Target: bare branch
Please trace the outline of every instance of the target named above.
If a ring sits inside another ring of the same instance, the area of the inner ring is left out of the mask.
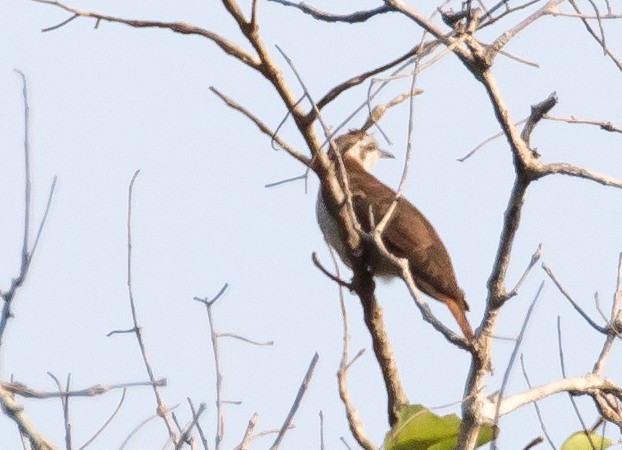
[[[413,97],[419,95],[423,93],[423,89],[419,88],[412,88],[410,91],[400,94],[388,102],[383,104],[376,105],[372,110],[363,126],[361,128],[362,131],[366,131],[374,125],[378,123],[384,114],[391,108],[398,105],[404,101]]]
[[[602,129],[606,131],[613,132],[622,133],[622,127],[616,126],[612,122],[608,121],[601,121],[592,119],[578,118],[574,116],[565,117],[561,117],[548,114],[545,114],[543,118],[547,120],[556,121],[560,121],[573,124],[585,124],[598,126]]]
[[[607,380],[593,374],[588,374],[581,377],[565,378],[543,385],[537,387],[524,392],[509,396],[501,400],[501,405],[499,409],[499,416],[501,417],[510,413],[529,403],[541,400],[555,394],[566,392],[575,395],[589,395],[596,391],[614,395],[617,398],[622,398],[622,388]],[[480,417],[483,423],[491,423],[494,419],[497,406],[495,402],[488,399],[480,395],[478,401],[482,402],[481,415]]]
[[[22,81],[22,94],[24,109],[24,135],[23,139],[24,151],[24,171],[25,175],[24,196],[24,226],[21,255],[21,263],[18,275],[12,279],[10,288],[6,291],[0,291],[0,296],[4,301],[0,317],[0,349],[1,351],[3,338],[8,324],[8,320],[13,317],[11,309],[12,302],[18,289],[22,286],[26,278],[35,252],[45,224],[47,219],[56,185],[56,177],[54,177],[49,193],[45,211],[42,219],[39,225],[33,248],[29,248],[30,227],[31,191],[30,154],[30,119],[28,97],[28,89],[26,77],[22,72],[16,69],[15,71],[20,77]]]
[[[188,442],[191,438],[190,437],[192,430],[198,423],[200,416],[206,409],[206,403],[201,403],[197,412],[193,411],[193,417],[189,424],[184,427],[184,428],[180,430],[180,437],[176,447],[177,450],[181,450],[183,448],[184,444]]]
[[[237,448],[240,450],[247,450],[251,440],[253,431],[255,427],[258,418],[258,414],[254,413],[250,420],[248,424],[243,438],[241,443]]]
[[[119,402],[117,406],[110,416],[106,421],[99,429],[99,430],[95,432],[93,436],[86,441],[78,450],[83,450],[96,440],[112,421],[120,410],[124,402],[127,390],[127,388],[123,388],[122,395]],[[70,392],[66,392],[67,396]]]
[[[53,5],[71,13],[79,17],[96,19],[98,21],[102,21],[122,24],[136,28],[155,28],[168,29],[178,34],[197,35],[204,37],[213,42],[225,52],[257,71],[261,63],[258,58],[245,52],[241,47],[217,34],[205,29],[183,22],[167,22],[143,20],[134,20],[100,14],[96,12],[80,10],[66,5],[60,2],[53,0],[32,0],[38,3]],[[43,30],[55,30],[71,21],[66,19],[63,23]]]
[[[229,286],[226,282],[220,290],[212,300],[202,299],[195,297],[195,300],[205,304],[210,332],[210,336],[214,360],[214,367],[216,378],[216,408],[217,420],[215,442],[215,446],[216,450],[220,450],[224,436],[223,383],[222,367],[221,365],[219,347],[218,343],[219,333],[216,331],[213,317],[212,308],[216,302],[224,293]]]
[[[560,363],[561,372],[563,377],[566,378],[565,359],[564,359],[562,339],[561,324],[561,319],[558,315],[556,324],[557,326],[558,348]],[[587,432],[587,427],[585,422],[582,417],[577,404],[577,403],[572,392],[568,391],[568,397],[572,405],[576,415],[581,424],[582,428],[590,442],[592,449],[595,450],[595,447],[590,435]]]
[[[603,334],[607,334],[606,328],[600,326],[590,318],[588,314],[586,313],[570,295],[561,284],[556,277],[552,271],[547,265],[543,263],[542,266],[544,270],[567,300],[569,301],[574,308],[595,330]]]
[[[314,264],[322,273],[340,286],[347,288],[351,291],[354,289],[351,283],[347,282],[336,276],[332,274],[326,269],[323,266],[319,261],[315,252],[312,252],[312,260]]]
[[[214,93],[230,107],[240,112],[248,118],[265,134],[271,137],[271,139],[275,142],[284,150],[293,157],[304,164],[306,166],[310,166],[311,160],[307,157],[301,154],[290,146],[284,141],[273,131],[258,118],[243,107],[230,98],[223,94],[214,87],[210,87],[210,90]]]
[[[141,421],[128,435],[120,445],[119,450],[124,450],[129,441],[137,434],[140,429],[153,420],[159,417],[157,413]],[[169,411],[175,410],[179,405],[179,404],[170,407]]]
[[[566,163],[551,163],[543,165],[542,171],[547,174],[558,174],[571,176],[590,180],[605,186],[609,186],[618,188],[622,188],[622,180],[603,174]]]
[[[550,436],[547,429],[539,406],[537,401],[534,401],[533,404],[542,430],[549,444],[553,450],[557,450],[557,449]],[[525,367],[523,355],[521,353],[520,360],[522,372],[529,389],[532,389],[532,385],[530,381]]]
[[[0,388],[12,394],[27,398],[47,399],[52,398],[57,398],[62,396],[73,397],[92,397],[104,394],[114,390],[131,388],[133,387],[152,386],[153,382],[137,382],[106,385],[99,384],[85,389],[72,391],[67,391],[63,393],[42,391],[27,387],[23,384],[15,382],[8,382],[0,381]],[[164,378],[155,380],[156,386],[166,386],[167,380]]]
[[[47,372],[49,376],[53,379],[57,386],[60,400],[63,411],[64,425],[65,429],[65,441],[67,450],[72,450],[73,446],[72,443],[71,426],[69,416],[69,405],[68,398],[64,393],[69,390],[70,382],[71,378],[71,374],[68,374],[67,379],[66,386],[67,387],[63,388],[58,378],[50,372]]]
[[[491,25],[496,22],[509,15],[517,11],[519,11],[535,4],[542,0],[532,0],[512,8],[507,8],[503,13],[496,17],[491,18],[490,14],[495,11],[489,11],[484,15],[482,24],[477,29],[481,29]]]
[[[274,341],[255,341],[233,333],[218,333],[218,337],[228,337],[240,340],[244,342],[246,342],[253,345],[262,346],[269,346],[274,345]]]
[[[329,103],[338,97],[342,93],[347,90],[362,83],[371,77],[398,65],[415,57],[421,57],[428,54],[439,45],[439,41],[435,40],[426,43],[422,46],[419,45],[413,49],[410,50],[403,55],[383,65],[353,77],[339,84],[333,88],[320,99],[317,103],[317,107],[320,111]],[[315,118],[315,112],[310,110],[308,120]]]
[[[133,323],[133,327],[145,367],[152,385],[157,405],[157,414],[162,418],[169,433],[169,437],[173,443],[177,444],[177,438],[172,421],[169,415],[169,411],[162,397],[159,387],[156,383],[156,379],[148,356],[143,334],[143,330],[138,321],[138,317],[133,293],[132,280],[132,210],[134,185],[141,170],[137,170],[133,176],[128,189],[127,236],[127,281],[128,295]]]
[[[493,425],[497,426],[498,424],[500,409],[502,402],[503,396],[509,380],[510,373],[523,340],[525,331],[530,318],[536,303],[539,298],[544,286],[544,281],[542,281],[534,298],[528,309],[512,353],[502,380],[501,387],[497,396],[497,406]],[[491,446],[492,450],[496,450],[497,446],[497,441],[495,437]]]
[[[366,21],[371,18],[391,11],[391,8],[385,5],[366,11],[358,11],[353,13],[340,15],[325,12],[303,2],[299,3],[295,3],[288,0],[268,0],[270,1],[281,4],[285,6],[293,7],[313,17],[314,19],[327,22],[337,22],[358,23]]]
[[[319,358],[319,354],[315,353],[308,368],[305,376],[290,410],[273,444],[270,448],[270,450],[277,450],[285,434],[290,427],[294,416],[299,407],[303,397],[308,388],[316,365]]]
[[[530,261],[523,274],[515,286],[508,294],[508,298],[515,296],[517,294],[518,290],[526,279],[528,275],[531,270],[540,259],[542,255],[543,248],[543,244],[541,242],[532,256]]]
[[[604,54],[610,58],[618,68],[620,70],[622,70],[622,61],[613,54],[608,48],[605,41],[605,37],[601,19],[600,15],[596,6],[592,4],[596,12],[596,15],[601,33],[602,35],[598,36],[581,12],[576,4],[575,0],[569,0],[569,2],[574,8],[589,34],[593,37],[602,48],[604,52]]]
[[[209,450],[207,439],[202,428],[200,424],[197,420],[196,425],[197,429],[199,433],[204,450]],[[198,417],[196,408],[195,407],[191,399],[187,398],[193,417]]]
[[[27,438],[33,449],[40,450],[57,450],[57,448],[36,430],[26,415],[23,406],[16,403],[12,394],[0,386],[0,406],[2,410],[18,427],[21,434]]]
[[[487,138],[475,147],[465,155],[457,159],[459,162],[463,162],[475,154],[479,150],[487,144],[491,142],[504,135],[504,131],[501,131]],[[513,124],[517,126],[527,121],[529,117],[527,117]]]
[[[539,436],[535,438],[524,447],[523,450],[528,450],[542,443],[545,440],[540,436]]]
[[[339,285],[339,297],[342,319],[343,335],[342,354],[337,375],[339,394],[341,400],[345,407],[348,424],[352,434],[361,447],[367,450],[375,450],[376,447],[366,432],[363,423],[354,406],[350,398],[347,385],[347,373],[352,363],[360,356],[361,352],[359,352],[352,361],[348,363],[350,343],[350,337],[347,312],[346,304],[342,285]],[[339,277],[339,266],[334,251],[329,247],[330,252],[337,275]]]
[[[487,59],[492,60],[496,55],[509,41],[515,37],[526,28],[539,19],[554,12],[557,5],[558,5],[565,0],[548,0],[546,4],[515,26],[498,37],[487,49]]]
[[[531,113],[521,134],[521,138],[528,147],[530,144],[531,134],[536,126],[553,107],[557,104],[558,100],[557,94],[553,91],[546,99],[539,103],[531,106]]]

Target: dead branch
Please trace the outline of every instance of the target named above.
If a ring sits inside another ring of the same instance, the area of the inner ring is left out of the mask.
[[[349,357],[350,339],[347,311],[343,290],[343,286],[339,284],[339,296],[343,330],[342,345],[342,354],[337,375],[339,394],[341,400],[344,405],[346,412],[346,416],[351,433],[360,446],[366,450],[375,450],[376,446],[367,434],[364,425],[353,404],[350,397],[347,385],[347,373],[353,361],[356,360],[361,353],[357,354],[351,363],[348,361]],[[328,246],[332,258],[337,275],[339,278],[339,268],[334,251]]]
[[[218,342],[219,334],[216,330],[214,323],[212,308],[217,301],[221,298],[228,288],[228,283],[225,283],[215,297],[211,300],[196,297],[193,299],[200,302],[205,305],[207,314],[214,360],[216,380],[216,405],[217,423],[215,441],[215,449],[220,450],[224,436],[223,383],[223,376]]]
[[[153,382],[137,382],[106,385],[99,384],[91,387],[79,390],[66,391],[61,394],[60,392],[53,392],[43,391],[31,388],[21,383],[0,381],[0,388],[12,394],[27,398],[47,399],[54,398],[58,398],[62,396],[71,397],[92,397],[102,395],[111,391],[121,389],[123,390],[135,387],[152,386]],[[165,378],[155,380],[156,386],[166,386],[167,382]]]
[[[199,433],[203,447],[204,450],[209,450],[208,442],[201,425],[199,421],[197,421],[196,424],[197,429]],[[191,399],[187,398],[188,403],[190,407],[193,417],[198,417],[197,412],[197,410],[194,405]]]
[[[472,156],[479,150],[487,144],[491,142],[504,135],[504,131],[501,131],[487,138],[463,156],[457,159],[457,161],[462,162],[468,159]],[[527,121],[528,117],[525,118],[513,124],[517,126]]]
[[[340,15],[325,12],[303,2],[301,3],[296,3],[286,0],[270,0],[270,1],[297,9],[317,20],[328,22],[335,22],[358,23],[363,22],[378,15],[386,13],[392,10],[386,5],[385,5],[366,11],[358,11],[353,13]]]
[[[550,445],[553,450],[557,450],[557,449],[552,440],[549,434],[543,418],[542,413],[537,401],[534,401],[533,403],[542,431]],[[532,389],[532,385],[528,376],[524,361],[523,355],[521,353],[520,360],[522,373],[529,389]]]
[[[547,120],[556,121],[560,121],[572,124],[584,124],[593,125],[597,126],[606,131],[613,132],[622,133],[622,127],[616,126],[612,122],[608,121],[601,121],[592,119],[578,118],[574,116],[565,117],[561,117],[548,114],[545,114],[543,118]]]
[[[572,6],[587,30],[588,34],[590,34],[602,48],[605,55],[609,57],[619,70],[622,70],[622,61],[618,58],[611,52],[606,44],[604,30],[600,15],[598,9],[593,5],[595,10],[600,32],[600,36],[596,33],[585,17],[584,17],[577,4],[575,0],[569,0],[569,2]]]
[[[75,16],[85,18],[92,18],[101,21],[121,24],[136,28],[154,28],[167,29],[177,34],[197,35],[205,38],[213,42],[227,54],[232,56],[252,68],[257,70],[260,65],[259,59],[255,56],[249,54],[240,47],[219,35],[208,30],[183,22],[167,22],[143,20],[134,20],[111,16],[89,11],[81,10],[71,7],[63,3],[53,0],[32,0],[38,3],[53,5],[71,13]],[[55,26],[44,29],[43,31],[55,30],[69,23],[73,19],[67,20]]]
[[[276,450],[280,445],[285,434],[290,427],[294,416],[300,406],[302,399],[308,388],[316,365],[319,358],[319,354],[315,353],[311,361],[304,378],[299,388],[298,392],[289,412],[273,444],[270,448],[270,450]]]
[[[83,450],[87,447],[99,437],[116,416],[120,410],[124,402],[127,390],[127,388],[123,388],[122,395],[119,402],[117,406],[110,416],[98,430],[94,433],[92,437],[87,440],[78,450]],[[66,396],[70,392],[65,392]]]
[[[311,160],[307,157],[301,154],[283,140],[273,131],[258,118],[229,97],[223,94],[214,87],[210,87],[210,90],[215,94],[231,108],[240,112],[248,118],[265,134],[271,137],[271,139],[275,142],[285,151],[293,157],[304,164],[306,166],[310,166]]]
[[[567,300],[570,302],[573,307],[586,321],[593,328],[600,333],[607,334],[607,329],[597,324],[578,304],[561,284],[550,268],[544,263],[542,266],[544,270]]]
[[[23,406],[16,403],[12,394],[0,386],[0,405],[4,413],[12,420],[13,420],[19,429],[20,433],[27,438],[33,449],[38,450],[57,450],[57,448],[36,430],[26,415]]]
[[[505,391],[507,386],[512,368],[517,356],[525,334],[525,332],[534,308],[542,292],[544,285],[544,281],[542,281],[535,296],[528,309],[526,314],[513,350],[502,380],[501,386],[497,395],[497,406],[493,423],[494,426],[498,426],[500,409]],[[496,439],[495,437],[491,446],[493,450],[497,450]]]
[[[253,431],[255,427],[258,418],[258,414],[254,413],[250,420],[248,424],[242,441],[237,448],[240,450],[247,450],[251,440]]]
[[[31,207],[31,193],[32,187],[30,165],[30,120],[28,96],[28,89],[26,77],[20,70],[14,70],[20,76],[22,83],[22,94],[24,109],[24,135],[23,139],[24,151],[24,171],[25,175],[24,196],[24,225],[21,254],[21,262],[18,275],[11,280],[11,285],[7,291],[0,290],[0,297],[3,301],[2,309],[0,317],[0,349],[1,351],[3,339],[9,319],[13,317],[11,308],[15,295],[26,279],[40,238],[47,219],[56,185],[57,178],[54,177],[48,196],[46,207],[38,229],[34,243],[31,248],[29,241],[31,221],[30,213]]]
[[[132,281],[132,212],[134,185],[141,170],[137,170],[132,177],[128,190],[127,240],[127,281],[128,295],[131,311],[134,332],[140,349],[143,361],[153,389],[157,405],[157,413],[163,420],[168,431],[169,438],[173,443],[177,444],[177,438],[172,421],[169,415],[169,411],[162,397],[159,386],[156,383],[156,379],[148,356],[142,328],[139,323],[133,292]]]
[[[519,289],[522,285],[531,270],[540,259],[542,255],[543,246],[541,242],[532,256],[530,261],[528,265],[519,280],[515,286],[508,294],[508,298],[515,296],[518,292]]]
[[[488,48],[486,52],[486,57],[489,62],[491,62],[501,49],[512,39],[536,21],[541,18],[552,13],[558,5],[565,0],[548,0],[546,4],[509,30],[505,32],[494,41]]]
[[[129,442],[145,425],[159,417],[158,412],[146,418],[139,423],[128,435],[120,445],[119,450],[124,450]],[[180,404],[176,404],[171,407],[168,411],[174,411]],[[169,439],[170,442],[170,436]]]
[[[557,327],[558,347],[560,366],[562,375],[565,380],[567,376],[566,374],[564,354],[562,341],[561,320],[560,316],[557,316],[557,321],[556,323]],[[574,394],[568,391],[568,397],[572,405],[576,415],[578,419],[581,424],[582,428],[589,440],[593,449],[596,448],[593,443],[591,437],[587,432],[588,428],[579,410]]]
[[[58,378],[51,373],[47,372],[49,376],[53,379],[57,386],[62,407],[63,411],[64,424],[65,432],[65,442],[67,450],[73,450],[71,429],[71,425],[69,415],[69,400],[64,391],[68,391],[70,387],[71,374],[68,374],[65,389],[61,384]]]
[[[191,436],[192,430],[198,423],[201,414],[206,410],[207,406],[204,402],[199,407],[198,411],[194,412],[193,410],[193,417],[189,424],[184,427],[180,430],[180,437],[178,442],[176,446],[176,450],[180,450],[183,448],[184,444],[191,440]]]
[[[528,147],[530,144],[531,134],[537,125],[545,116],[558,102],[557,94],[553,91],[546,99],[535,105],[531,105],[531,112],[521,134],[521,138]]]

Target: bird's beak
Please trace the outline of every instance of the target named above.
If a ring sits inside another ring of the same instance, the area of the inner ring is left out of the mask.
[[[387,158],[394,159],[395,157],[393,154],[385,150],[380,149],[380,158]]]

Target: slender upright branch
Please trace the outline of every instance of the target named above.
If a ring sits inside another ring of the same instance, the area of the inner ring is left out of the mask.
[[[135,333],[145,367],[149,377],[153,389],[157,404],[157,413],[163,420],[168,431],[169,438],[173,443],[177,444],[177,437],[174,425],[162,396],[158,385],[149,359],[143,334],[143,330],[138,321],[138,316],[133,293],[132,280],[132,213],[134,185],[141,170],[137,170],[134,174],[131,180],[128,191],[128,206],[127,229],[127,280],[128,296],[130,305],[133,324],[133,332]]]
[[[222,369],[218,342],[219,334],[215,327],[212,308],[216,302],[226,291],[229,283],[225,283],[215,297],[211,300],[195,297],[195,300],[205,304],[210,330],[210,335],[214,360],[216,379],[216,408],[217,422],[215,440],[215,449],[220,450],[224,436],[223,381]]]
[[[54,177],[48,196],[47,202],[44,214],[39,225],[34,244],[30,247],[29,243],[31,220],[30,214],[31,206],[31,195],[32,187],[30,165],[30,109],[28,99],[28,90],[26,77],[21,71],[15,70],[20,77],[22,82],[22,90],[24,110],[24,135],[23,139],[24,153],[24,171],[25,175],[24,194],[24,227],[22,240],[21,259],[20,268],[17,276],[12,278],[10,287],[7,291],[0,290],[0,297],[3,301],[2,310],[0,313],[0,353],[2,349],[3,339],[9,319],[13,317],[12,308],[12,303],[18,290],[23,284],[26,279],[35,252],[50,210],[57,179]]]
[[[320,356],[316,353],[315,353],[310,363],[304,378],[300,386],[295,399],[285,420],[273,444],[270,448],[270,450],[277,450],[279,447],[283,439],[285,434],[292,424],[293,418],[301,403],[302,399],[308,388],[316,365]]]

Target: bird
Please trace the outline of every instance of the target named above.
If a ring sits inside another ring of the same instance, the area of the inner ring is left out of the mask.
[[[469,310],[463,290],[459,287],[449,254],[440,237],[430,222],[412,203],[400,196],[395,209],[382,234],[382,241],[389,252],[398,258],[406,258],[415,284],[422,292],[446,305],[458,324],[466,339],[473,339],[473,332],[465,313]],[[335,149],[341,156],[350,192],[354,213],[363,231],[369,233],[374,225],[381,220],[397,196],[396,192],[371,175],[370,170],[379,158],[394,158],[392,154],[380,148],[374,137],[361,130],[352,130],[334,139]],[[316,204],[316,212],[318,223],[327,243],[334,249],[346,266],[351,267],[345,233],[336,215],[327,205],[328,189],[321,185]],[[403,278],[401,269],[376,250],[372,252],[367,263],[373,275],[382,279]],[[329,157],[335,162],[334,152],[329,152]]]

